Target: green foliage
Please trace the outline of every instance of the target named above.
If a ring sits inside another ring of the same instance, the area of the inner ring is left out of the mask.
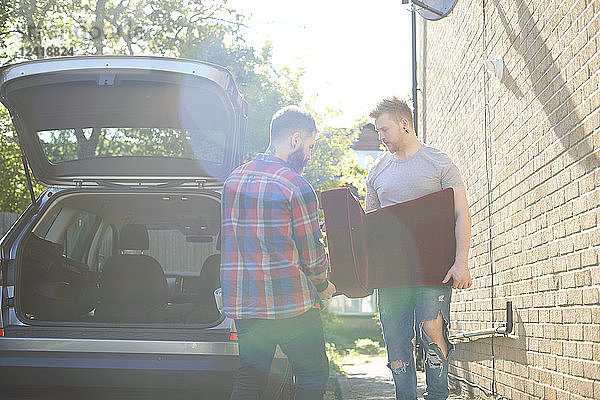
[[[348,157],[342,158],[340,165],[340,179],[339,181],[341,185],[350,187],[355,195],[363,202],[366,195],[366,186],[365,184],[368,173],[368,169],[359,166],[356,155],[353,153]]]
[[[341,173],[341,161],[351,156],[351,151],[350,147],[355,140],[357,133],[343,129],[326,128],[321,131],[320,136],[313,150],[312,156],[304,172],[304,177],[312,184],[316,191],[320,191],[340,186],[339,177]]]
[[[363,338],[355,340],[354,345],[354,351],[359,354],[376,355],[380,354],[383,351],[380,343],[372,340],[368,338]]]
[[[343,317],[322,310],[321,315],[323,326],[326,345],[326,349],[329,360],[331,375],[338,375],[344,374],[343,365],[343,360],[345,356],[357,353],[375,355],[381,353],[384,342],[380,327],[375,319],[367,317]]]
[[[40,133],[40,143],[47,158],[54,163],[90,157],[131,156],[152,156],[186,158],[196,158],[193,147],[195,143],[200,143],[202,148],[198,155],[204,160],[222,163],[226,132],[215,130],[203,130],[187,131],[180,129],[170,128],[79,128],[72,129],[45,131]]]
[[[10,61],[15,58],[15,46],[29,45],[46,46],[50,45],[73,46],[77,54],[152,54],[168,56],[180,56],[190,48],[199,44],[224,31],[235,33],[244,18],[227,5],[227,1],[211,0],[134,0],[130,1],[114,0],[79,0],[74,2],[65,0],[40,0],[33,2],[26,0],[15,0],[12,6],[7,23],[11,33],[18,33],[2,38],[7,46],[4,56]]]
[[[329,364],[329,372],[330,376],[344,375],[344,371],[342,366],[342,362],[343,356],[336,348],[336,343],[326,342],[326,353],[328,358]]]
[[[358,340],[363,339],[368,339],[373,344],[378,343],[380,348],[384,343],[381,329],[376,320],[370,317],[342,316],[333,316],[326,312],[321,312],[324,329],[325,342],[335,343],[335,350],[341,354],[347,354],[355,349]],[[359,342],[363,344],[368,342]]]
[[[246,46],[241,39],[229,46],[225,45],[225,32],[221,32],[219,36],[214,36],[213,40],[207,41],[197,48],[189,48],[191,53],[183,55],[225,66],[232,72],[240,89],[248,103],[248,123],[245,141],[245,151],[247,160],[253,157],[256,153],[264,151],[267,147],[269,142],[269,126],[272,115],[281,107],[292,104],[299,104],[302,99],[299,89],[300,80],[303,72],[284,68],[280,71],[275,71],[272,66],[271,54],[273,45],[268,41],[258,54],[253,49]]]
[[[0,106],[0,164],[2,167],[0,173],[0,211],[20,213],[31,203],[31,198],[29,189],[23,168],[20,150],[17,138],[13,131],[7,111],[4,107]],[[42,191],[42,187],[34,183],[34,192],[36,196]]]
[[[368,171],[358,165],[357,158],[351,147],[358,137],[359,131],[358,127],[347,129],[343,129],[324,127],[322,131],[313,151],[311,159],[305,169],[304,176],[313,186],[317,192],[338,187],[346,186],[351,188],[354,194],[363,200],[365,195],[365,182]]]
[[[0,32],[5,32],[5,27],[7,24],[12,7],[12,0],[0,0]]]

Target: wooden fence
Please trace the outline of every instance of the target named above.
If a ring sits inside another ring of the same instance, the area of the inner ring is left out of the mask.
[[[4,212],[0,212],[0,237],[2,237],[14,223],[18,219],[19,215],[19,214]]]

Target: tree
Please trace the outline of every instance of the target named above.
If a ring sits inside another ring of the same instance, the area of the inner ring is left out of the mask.
[[[159,54],[167,56],[178,56],[180,49],[187,49],[191,43],[197,44],[208,38],[212,33],[225,29],[235,32],[244,18],[226,5],[228,1],[208,0],[79,0],[74,2],[66,0],[15,0],[12,5],[7,23],[8,29],[0,37],[7,50],[1,56],[10,62],[19,56],[14,49],[24,45],[34,46],[63,45],[74,46],[77,50],[77,54]],[[37,58],[41,58],[45,55],[36,53]]]
[[[341,167],[344,160],[351,158],[351,151],[350,147],[355,140],[357,134],[353,130],[339,129],[326,127],[321,130],[320,136],[313,151],[311,159],[305,168],[304,177],[312,184],[316,191],[320,191],[340,186],[339,178],[342,171]]]
[[[20,150],[17,137],[10,123],[10,119],[7,111],[4,107],[0,106],[0,165],[2,165],[0,176],[0,211],[15,212],[15,213],[22,212],[31,202],[31,198],[23,167]],[[41,186],[34,183],[34,191],[37,196],[41,191]]]
[[[368,171],[358,165],[357,158],[351,147],[358,137],[360,131],[358,122],[354,127],[347,129],[326,127],[321,128],[321,133],[313,151],[312,157],[305,169],[304,176],[313,186],[317,192],[343,186],[349,187],[353,193],[363,200],[366,193],[364,184]],[[324,116],[317,114],[317,122],[322,126]],[[328,110],[327,114],[335,113],[335,111]]]
[[[275,71],[272,66],[272,43],[267,42],[258,55],[253,49],[246,46],[240,38],[231,47],[225,44],[225,31],[219,33],[220,36],[204,42],[201,47],[189,49],[193,54],[184,53],[181,55],[226,66],[234,76],[239,87],[248,103],[248,125],[245,146],[246,160],[257,153],[265,150],[269,141],[269,135],[268,128],[273,114],[284,105],[299,104],[302,99],[299,87],[303,71],[293,71],[288,68],[284,68],[280,71]]]
[[[0,0],[0,32],[6,31],[5,30],[5,28],[7,24],[12,6],[12,2],[9,0]]]

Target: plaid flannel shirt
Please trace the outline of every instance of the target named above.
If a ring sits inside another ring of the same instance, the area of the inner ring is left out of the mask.
[[[251,161],[235,169],[224,183],[222,202],[221,261],[220,277],[224,312],[233,319],[259,318],[264,319],[273,319],[294,317],[307,311],[318,302],[318,295],[308,276],[320,274],[329,268],[329,262],[322,243],[318,220],[316,195],[310,184],[280,159],[272,155],[260,154]]]

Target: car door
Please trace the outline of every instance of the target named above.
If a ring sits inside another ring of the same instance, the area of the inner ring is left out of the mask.
[[[247,104],[238,90],[231,74],[222,67],[198,61],[148,57],[111,56],[95,57],[90,56],[25,62],[0,68],[0,100],[9,110],[23,150],[35,177],[44,184],[67,186],[163,184],[217,186],[242,159],[246,122]]]

